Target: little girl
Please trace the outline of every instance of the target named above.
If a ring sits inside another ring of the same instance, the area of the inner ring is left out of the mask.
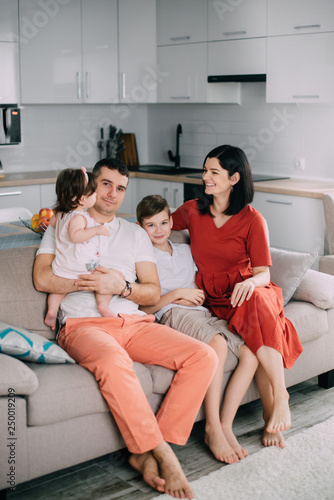
[[[56,254],[52,264],[53,273],[58,276],[71,279],[76,279],[78,275],[95,269],[99,264],[100,253],[99,249],[100,245],[98,236],[109,236],[110,234],[106,227],[97,223],[93,217],[85,210],[93,206],[96,201],[96,190],[97,184],[95,176],[82,167],[81,169],[64,169],[58,174],[56,185],[57,202],[54,210],[55,214],[50,221],[51,226],[55,228]],[[53,330],[56,324],[56,319],[59,306],[65,294],[53,294],[48,295],[48,309],[45,319],[45,324]],[[100,295],[96,293],[97,306],[101,313],[109,306],[112,295]]]

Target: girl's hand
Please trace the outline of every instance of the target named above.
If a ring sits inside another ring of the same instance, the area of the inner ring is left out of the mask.
[[[108,229],[103,225],[99,225],[98,227],[97,225],[97,233],[95,234],[100,235],[110,236],[110,233]]]
[[[231,303],[232,307],[240,307],[243,303],[245,300],[249,300],[255,288],[255,284],[252,278],[251,278],[236,284],[233,290],[231,297]]]
[[[205,297],[204,293],[201,289],[195,288],[184,288],[180,289],[177,289],[175,292],[177,293],[177,297],[173,302],[173,303],[182,305],[193,306],[198,306],[202,305],[205,299]]]

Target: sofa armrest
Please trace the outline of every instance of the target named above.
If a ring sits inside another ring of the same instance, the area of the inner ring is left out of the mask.
[[[34,372],[23,362],[13,357],[0,353],[0,396],[6,396],[11,393],[14,396],[22,396],[29,395],[36,391],[38,384],[38,379]]]
[[[321,256],[319,260],[319,271],[323,273],[328,273],[326,274],[334,275],[334,255],[327,255],[325,256]]]
[[[322,309],[329,309],[334,307],[334,276],[317,271],[309,269],[305,274],[298,287],[294,293],[291,299],[296,300],[310,302]]]

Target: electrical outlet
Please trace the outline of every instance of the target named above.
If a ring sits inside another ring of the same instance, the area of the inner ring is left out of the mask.
[[[294,161],[294,165],[296,169],[301,170],[305,170],[305,158],[297,157],[296,157]]]

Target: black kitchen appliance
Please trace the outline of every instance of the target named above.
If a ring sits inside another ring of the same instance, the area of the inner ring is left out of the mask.
[[[13,145],[21,143],[21,128],[20,113],[20,109],[14,106],[8,105],[0,105],[0,145]]]

